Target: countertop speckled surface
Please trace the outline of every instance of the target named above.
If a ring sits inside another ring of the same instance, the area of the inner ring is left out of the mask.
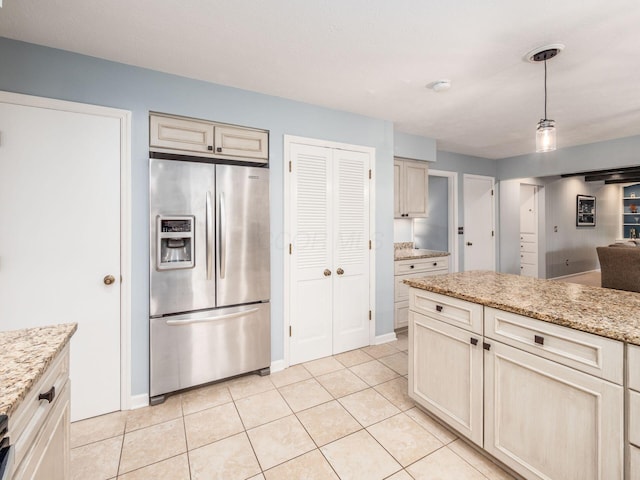
[[[404,260],[425,258],[429,258],[445,256],[449,256],[451,254],[448,252],[423,249],[394,249],[394,260]]]
[[[77,328],[77,323],[32,328],[10,331],[0,332],[0,414],[11,416],[32,387],[36,384],[56,356],[66,345]]]
[[[640,293],[628,292],[556,281],[531,278],[522,276],[484,271],[473,271],[406,280],[405,283],[413,287],[473,302],[537,319],[637,345],[640,345]]]

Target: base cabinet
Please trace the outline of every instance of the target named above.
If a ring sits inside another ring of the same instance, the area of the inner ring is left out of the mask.
[[[483,366],[482,343],[479,335],[418,313],[409,311],[409,336],[411,344],[409,350],[409,396],[432,413],[453,427],[476,444],[482,447],[483,431],[482,407],[483,403]]]
[[[420,406],[456,430],[517,473],[530,480],[623,480],[625,467],[624,451],[625,393],[622,380],[623,343],[486,307],[478,304],[413,288],[410,292],[409,315],[409,395]],[[640,433],[636,437],[631,431],[640,429],[640,422],[632,414],[629,426],[630,438],[627,480],[640,480],[639,457],[634,441],[640,442]],[[629,392],[630,408],[640,416],[640,394]],[[591,355],[592,362],[582,362]]]
[[[623,387],[509,346],[493,341],[484,354],[485,376],[484,449],[515,471],[530,479],[602,480],[622,478],[623,430]]]

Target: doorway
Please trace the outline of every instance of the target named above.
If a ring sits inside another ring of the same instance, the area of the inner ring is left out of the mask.
[[[128,190],[130,165],[130,112],[95,106],[9,93],[0,92],[0,130],[3,134],[0,152],[0,223],[11,228],[0,228],[2,271],[0,277],[0,319],[4,328],[15,329],[75,322],[79,328],[71,341],[70,371],[73,421],[129,408],[130,395],[129,336],[130,306],[130,203]]]
[[[375,284],[374,280],[375,265],[371,239],[374,229],[373,188],[375,149],[302,138],[285,136],[285,162],[288,170],[285,174],[285,232],[289,234],[288,253],[285,257],[285,365],[295,364],[369,345],[375,333],[374,298]]]
[[[465,174],[463,178],[464,224],[464,271],[475,270],[486,270],[495,271],[495,218],[494,187],[495,179],[491,177]]]

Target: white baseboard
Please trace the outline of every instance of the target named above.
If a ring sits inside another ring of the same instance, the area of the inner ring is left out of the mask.
[[[395,332],[392,332],[387,334],[376,336],[374,340],[374,345],[378,345],[398,340],[397,339]]]
[[[272,361],[271,364],[270,369],[270,373],[275,373],[283,370],[286,368],[285,363],[286,362],[282,359],[280,360]]]
[[[601,272],[601,270],[600,269],[596,269],[594,270],[579,272],[567,275],[549,278],[549,280],[556,280],[569,278],[589,273],[596,272]]]
[[[145,393],[146,394],[132,395],[130,398],[130,409],[132,410],[145,407],[149,405],[149,395]]]

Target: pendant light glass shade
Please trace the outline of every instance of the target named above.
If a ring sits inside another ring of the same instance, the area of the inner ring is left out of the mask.
[[[538,123],[536,131],[536,152],[547,152],[556,150],[556,135],[555,120],[541,119]]]

